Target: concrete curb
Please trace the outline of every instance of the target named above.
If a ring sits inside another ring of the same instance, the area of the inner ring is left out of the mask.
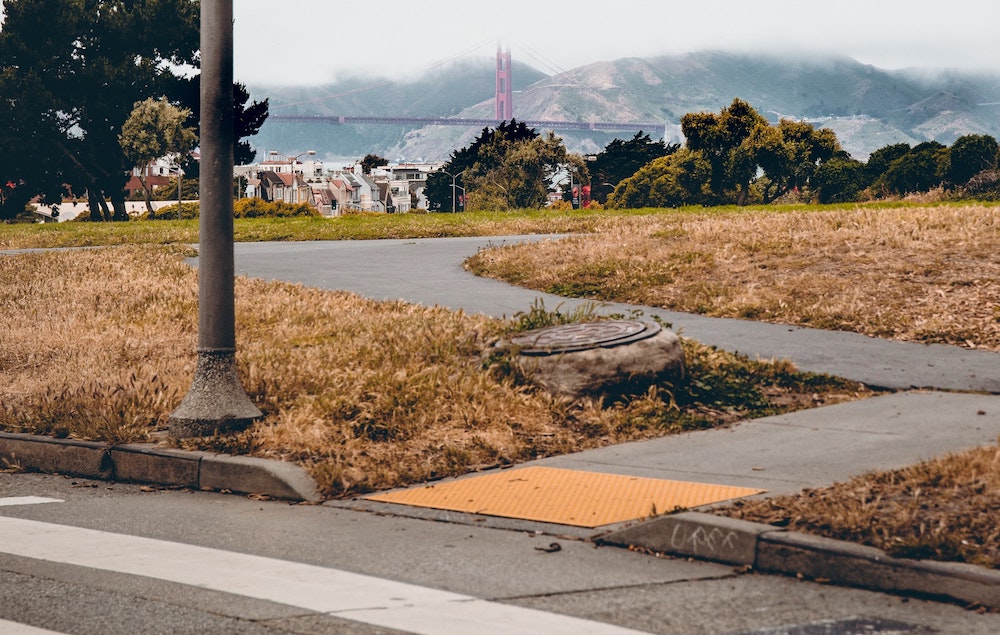
[[[94,479],[157,484],[167,486],[197,489],[225,490],[237,493],[266,495],[277,499],[316,502],[321,500],[315,483],[302,467],[289,463],[251,457],[244,457],[178,450],[143,444],[131,444],[111,446],[102,443],[52,438],[26,434],[0,432],[0,460],[28,470],[64,474]]]
[[[881,550],[852,543],[788,531],[777,527],[698,512],[686,512],[662,517],[603,535],[594,540],[600,544],[643,549],[655,552],[701,559],[739,566],[748,566],[759,572],[801,576],[808,579],[896,594],[955,601],[965,604],[995,608],[1000,607],[1000,571],[965,564],[914,560],[891,557]]]

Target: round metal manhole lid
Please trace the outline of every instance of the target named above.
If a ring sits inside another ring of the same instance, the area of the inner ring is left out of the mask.
[[[656,323],[633,320],[608,320],[547,327],[526,332],[510,339],[510,344],[523,355],[550,355],[587,350],[597,348],[609,348],[643,340],[652,337],[663,329]]]

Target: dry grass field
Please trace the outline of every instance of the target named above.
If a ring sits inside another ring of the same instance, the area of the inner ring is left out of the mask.
[[[798,374],[787,364],[745,360],[687,341],[688,382],[667,386],[626,403],[573,402],[548,396],[504,372],[503,359],[485,362],[483,353],[512,323],[397,302],[373,302],[351,294],[239,278],[237,288],[239,363],[245,388],[267,417],[242,433],[183,441],[184,447],[292,460],[308,467],[327,496],[346,496],[550,455],[732,422],[738,419],[862,397],[871,393],[850,382]],[[196,271],[183,263],[179,248],[121,247],[90,250],[32,253],[0,257],[0,429],[115,442],[143,441],[166,427],[168,417],[190,385],[196,359],[197,283]],[[535,323],[551,314],[536,310],[524,315]]]
[[[667,308],[680,311],[859,332],[878,337],[1000,350],[1000,205],[864,207],[778,213],[764,210],[697,213],[618,218],[615,227],[558,241],[500,248],[480,253],[467,264],[475,273],[562,295],[595,298]]]

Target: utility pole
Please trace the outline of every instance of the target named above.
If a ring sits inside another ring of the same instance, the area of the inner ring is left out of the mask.
[[[233,0],[201,0],[201,109],[201,211],[199,225],[199,293],[197,365],[193,382],[188,392],[169,420],[169,434],[175,437],[203,436],[245,428],[263,415],[249,398],[237,377],[235,359],[235,277],[232,179],[233,175]]]

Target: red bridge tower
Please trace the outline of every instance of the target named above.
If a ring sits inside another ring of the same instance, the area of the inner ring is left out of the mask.
[[[499,121],[510,121],[513,117],[512,79],[511,58],[509,44],[505,50],[498,41],[496,59],[496,86],[495,119]]]

